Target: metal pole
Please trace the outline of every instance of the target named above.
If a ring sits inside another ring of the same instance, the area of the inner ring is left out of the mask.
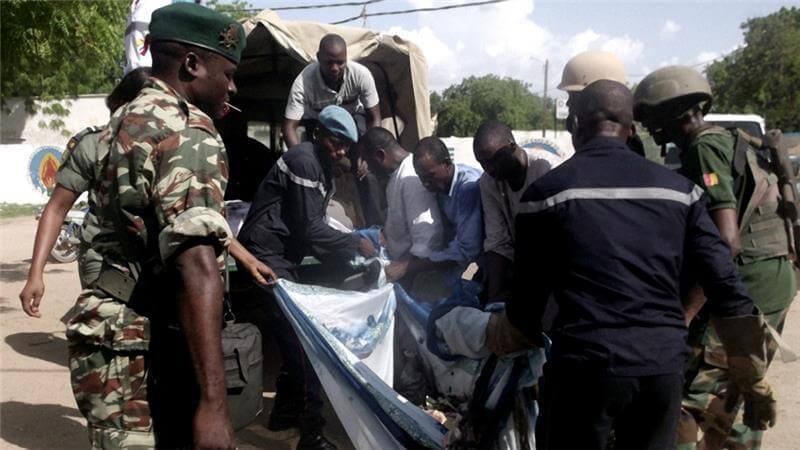
[[[556,113],[556,109],[555,100],[554,103],[553,115],[554,133],[554,139],[558,139],[558,126]]]
[[[546,107],[547,109],[547,93],[548,75],[548,71],[549,59],[546,59],[544,66],[544,83],[542,101],[543,101],[542,122],[542,137],[545,138],[545,133],[547,118]]]

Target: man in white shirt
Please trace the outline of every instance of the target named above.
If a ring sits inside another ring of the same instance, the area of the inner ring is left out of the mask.
[[[484,246],[485,258],[483,266],[486,270],[488,298],[493,301],[503,299],[510,289],[510,279],[511,267],[514,257],[514,220],[518,210],[521,196],[532,182],[562,162],[561,157],[542,149],[524,149],[516,144],[511,129],[504,123],[491,119],[480,126],[473,140],[473,148],[475,157],[485,171],[479,181],[483,211],[485,235]]]
[[[434,250],[439,250],[443,245],[443,232],[441,216],[435,195],[425,188],[416,173],[413,164],[413,156],[400,146],[389,131],[379,127],[370,129],[362,137],[359,143],[360,155],[374,173],[388,176],[389,180],[386,188],[387,208],[387,217],[382,233],[391,263],[386,269],[387,277],[390,281],[395,281],[403,275],[402,265],[412,257],[428,258]]]
[[[126,23],[126,28],[124,36],[124,40],[126,59],[124,75],[139,67],[150,67],[152,63],[148,42],[146,42],[146,38],[149,33],[149,28],[152,12],[174,2],[171,0],[132,0]]]

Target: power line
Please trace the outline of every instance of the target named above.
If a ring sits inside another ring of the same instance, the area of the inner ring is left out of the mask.
[[[246,8],[233,10],[236,12],[258,12],[267,9],[275,11],[295,10],[314,9],[329,8],[351,6],[361,6],[363,7],[367,5],[381,2],[386,0],[366,0],[362,1],[347,2],[309,5],[293,6],[285,6],[261,8]]]
[[[377,12],[373,13],[362,14],[331,23],[334,24],[341,24],[368,17],[394,15],[398,15],[419,12],[425,12],[445,10],[492,4],[504,2],[509,0],[487,0],[475,2],[436,7],[421,8],[402,10]]]

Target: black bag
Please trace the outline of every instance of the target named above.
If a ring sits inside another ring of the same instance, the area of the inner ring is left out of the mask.
[[[235,430],[241,429],[252,423],[263,410],[262,400],[263,382],[263,360],[261,338],[260,332],[255,325],[248,323],[234,323],[230,320],[221,332],[225,374],[227,386],[227,397],[230,420]]]

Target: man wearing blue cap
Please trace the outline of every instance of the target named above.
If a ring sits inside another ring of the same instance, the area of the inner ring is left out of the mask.
[[[352,258],[357,252],[365,256],[372,256],[375,252],[370,242],[355,233],[343,233],[329,226],[325,219],[326,207],[335,191],[331,174],[333,164],[345,156],[349,146],[357,140],[356,126],[350,114],[343,108],[333,105],[323,109],[319,116],[319,126],[315,131],[313,141],[301,143],[291,148],[279,159],[259,186],[238,238],[243,245],[261,261],[273,268],[279,277],[293,281],[297,279],[296,269],[305,256],[312,255],[324,263],[339,262]],[[275,402],[268,425],[269,430],[277,431],[299,427],[301,433],[297,449],[329,449],[336,448],[321,435],[324,422],[321,414],[322,402],[319,390],[319,383],[296,335],[276,302],[272,288],[253,282],[233,301],[237,316],[257,325],[263,333],[269,330],[275,337],[283,359],[283,366],[276,382],[277,390]]]

